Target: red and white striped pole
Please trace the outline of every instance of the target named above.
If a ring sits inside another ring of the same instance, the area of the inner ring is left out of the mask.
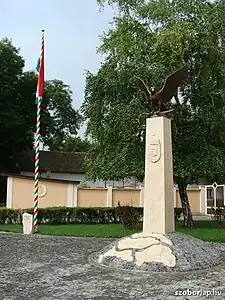
[[[34,186],[34,213],[33,217],[34,227],[34,232],[38,232],[38,202],[39,198],[38,194],[39,186],[39,176],[40,154],[40,130],[41,118],[40,120],[41,114],[41,105],[42,99],[44,92],[44,30],[42,30],[41,48],[41,52],[37,67],[38,74],[37,95],[36,93],[37,114],[36,126],[35,143],[35,165]]]

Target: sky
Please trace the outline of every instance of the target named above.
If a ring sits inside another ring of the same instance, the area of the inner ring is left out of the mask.
[[[25,70],[31,70],[35,69],[40,52],[41,28],[45,29],[45,77],[47,80],[56,78],[62,80],[71,87],[73,94],[73,106],[78,109],[84,100],[85,75],[83,71],[88,70],[92,72],[96,72],[100,66],[101,56],[95,52],[100,43],[100,35],[109,28],[109,26],[115,12],[107,5],[101,13],[95,0],[41,0],[37,1],[25,0],[0,0],[1,9],[0,26],[0,39],[4,37],[10,38],[15,46],[20,47],[20,52],[26,61]],[[79,133],[83,135],[83,129]]]

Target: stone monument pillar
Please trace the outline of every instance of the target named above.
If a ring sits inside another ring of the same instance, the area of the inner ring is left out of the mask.
[[[144,210],[143,233],[146,237],[154,233],[164,234],[175,231],[174,222],[174,212],[173,179],[172,149],[171,128],[171,120],[165,117],[154,117],[146,119],[146,141],[145,174],[144,201]]]

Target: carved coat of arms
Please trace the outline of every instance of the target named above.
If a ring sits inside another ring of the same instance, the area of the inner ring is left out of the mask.
[[[149,141],[148,146],[148,158],[152,163],[156,163],[160,159],[161,155],[161,148],[160,139],[155,135],[153,135],[151,140]]]

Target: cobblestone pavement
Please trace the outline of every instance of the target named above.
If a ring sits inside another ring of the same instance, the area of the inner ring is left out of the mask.
[[[125,300],[174,299],[225,299],[225,264],[213,268],[213,269],[188,273],[179,273],[175,274],[155,273],[149,274],[117,270],[100,267],[89,256],[114,241],[111,239],[51,237],[37,235],[27,236],[19,234],[12,234],[0,233],[0,300],[62,300],[84,300],[88,299],[105,300],[113,299],[117,300],[121,299]],[[187,289],[192,290],[196,292],[201,290],[222,292],[222,296],[180,296],[175,296],[176,290],[185,290]]]

